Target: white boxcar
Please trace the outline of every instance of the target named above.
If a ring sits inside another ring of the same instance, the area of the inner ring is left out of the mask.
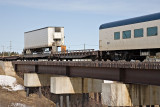
[[[99,49],[102,51],[106,50],[110,51],[117,50],[128,50],[147,49],[155,49],[160,48],[160,29],[159,31],[160,25],[160,13],[155,13],[157,14],[153,14],[145,16],[133,18],[125,20],[108,23],[101,25],[99,31]]]
[[[24,33],[24,48],[25,50],[30,49],[41,48],[45,48],[52,47],[53,43],[58,41],[60,43],[56,44],[59,46],[64,45],[64,27],[44,27],[46,28],[36,29],[38,30],[29,31]]]

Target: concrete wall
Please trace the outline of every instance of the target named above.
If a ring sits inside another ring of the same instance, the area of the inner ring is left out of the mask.
[[[13,66],[11,62],[0,61],[0,67],[2,71],[0,71],[5,73],[5,75],[11,76],[15,76],[16,74],[14,70]]]
[[[147,85],[135,85],[131,84],[113,83],[103,83],[102,86],[102,102],[104,105],[113,106],[129,106],[146,105],[160,105],[160,88],[159,86]]]

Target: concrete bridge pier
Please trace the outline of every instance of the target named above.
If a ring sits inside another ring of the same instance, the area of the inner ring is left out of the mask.
[[[26,88],[26,96],[29,97],[29,95],[32,90],[33,89],[37,88],[40,99],[42,95],[42,91],[41,88],[46,86],[50,86],[51,82],[50,84],[50,78],[53,77],[57,77],[57,76],[49,74],[45,74],[29,73],[24,73],[24,85]],[[59,107],[63,107],[64,103],[64,97],[67,97],[65,98],[66,100],[65,104],[68,105],[65,107],[70,107],[69,104],[69,94],[58,94],[59,99],[56,104],[57,106],[57,107],[61,106]]]
[[[64,103],[63,99],[63,95],[60,95],[60,107],[63,107],[63,101]]]
[[[85,103],[86,101],[84,100],[88,100],[87,101],[89,100],[85,98],[88,97],[89,97],[89,93],[94,92],[101,92],[102,88],[101,84],[102,84],[103,81],[101,80],[85,78],[65,77],[51,77],[51,86],[50,84],[51,93],[58,94],[61,96],[61,95],[67,95],[65,96],[66,98],[66,107],[70,107],[71,105],[72,99],[68,96],[73,95],[82,95],[82,101],[80,101],[82,106],[82,107],[86,107]],[[65,100],[63,100],[61,98],[61,97],[60,98],[60,102]],[[64,106],[60,104],[60,107]],[[77,101],[79,102],[78,99]]]
[[[61,94],[57,95],[59,96],[59,101],[56,102],[56,107],[63,107],[65,104],[65,107],[71,107],[70,104],[70,97],[69,96],[71,95],[67,94]]]
[[[29,97],[29,95],[31,91],[32,88],[38,88],[38,94],[40,99],[42,96],[42,92],[41,87],[37,87],[39,86],[35,87],[25,87],[26,93],[26,97]]]
[[[50,86],[50,92],[59,97],[56,103],[57,106],[64,107],[70,107],[71,105],[72,100],[76,100],[74,98],[74,94],[77,98],[77,105],[80,104],[83,106],[81,107],[86,107],[85,102],[89,101],[87,100],[90,100],[85,97],[89,97],[89,93],[101,93],[102,91],[102,86],[103,80],[93,79],[86,78],[74,77],[59,76],[55,75],[47,74],[27,73],[24,73],[24,85],[26,88],[26,92],[27,90],[26,96],[29,96],[30,90],[31,89],[37,87],[39,91],[39,95],[41,98],[42,92],[41,87]],[[70,97],[71,95],[72,97],[72,98]]]
[[[41,88],[45,86],[50,86],[50,77],[54,76],[55,75],[48,74],[44,74],[30,73],[24,73],[24,85],[26,88],[26,95],[28,98],[31,91],[33,88],[37,88],[39,96],[40,98],[42,96],[42,92]]]
[[[26,87],[26,97],[29,97],[29,87]]]
[[[69,95],[70,94],[66,95],[66,106],[69,107],[70,107],[70,102]]]
[[[114,83],[103,83],[102,86],[102,104],[110,106],[128,106],[145,107],[153,107],[157,105],[159,107],[160,103],[160,86],[148,85],[132,84]]]
[[[42,95],[42,91],[40,86],[39,88],[39,96],[41,99]]]

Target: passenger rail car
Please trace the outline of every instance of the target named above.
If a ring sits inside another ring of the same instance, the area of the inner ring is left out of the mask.
[[[103,54],[102,58],[106,60],[107,59],[114,60],[118,60],[122,59],[126,60],[137,59],[143,61],[146,57],[147,56],[154,56],[158,53],[160,52],[160,13],[155,13],[157,14],[154,14],[138,17],[125,20],[118,21],[104,24],[101,25],[99,29],[99,51],[101,51],[104,53]]]

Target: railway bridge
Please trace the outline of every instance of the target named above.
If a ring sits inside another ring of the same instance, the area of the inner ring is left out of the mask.
[[[160,105],[160,62],[131,62],[119,61],[115,62],[105,61],[11,61],[12,64],[16,72],[24,72],[24,85],[27,89],[27,96],[29,96],[29,89],[32,87],[39,87],[39,91],[41,94],[41,87],[48,86],[50,87],[50,92],[54,94],[60,95],[59,98],[60,107],[63,107],[63,98],[65,94],[66,99],[66,103],[67,107],[69,107],[70,99],[69,95],[78,94],[84,94],[93,92],[102,95],[102,104],[105,104],[109,106],[129,106],[156,105]],[[103,79],[104,80],[118,81],[111,83],[103,83]]]

